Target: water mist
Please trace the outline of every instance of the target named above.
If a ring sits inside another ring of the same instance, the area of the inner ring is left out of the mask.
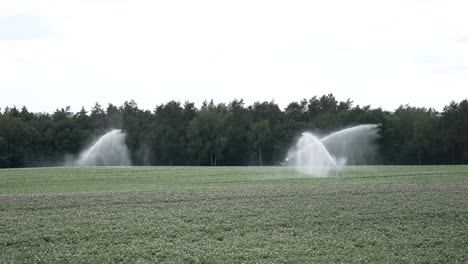
[[[373,161],[377,154],[377,147],[375,142],[378,137],[378,130],[377,125],[371,124],[366,125],[361,125],[341,130],[330,134],[321,138],[310,132],[304,132],[294,145],[291,147],[285,160],[286,164],[295,168],[300,172],[319,177],[327,177],[330,171],[334,171],[337,175],[341,175],[341,171],[340,167],[346,165],[367,164]]]
[[[125,140],[126,134],[119,129],[115,129],[110,131],[101,137],[93,144],[81,153],[78,159],[75,163],[76,166],[130,166],[131,164],[129,152],[125,144]]]

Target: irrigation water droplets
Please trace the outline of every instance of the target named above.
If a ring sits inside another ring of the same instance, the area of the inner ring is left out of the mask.
[[[81,153],[78,159],[75,163],[76,166],[130,166],[131,164],[129,152],[125,144],[125,140],[126,134],[119,129],[115,129],[110,131],[101,137],[93,144]]]
[[[335,171],[337,175],[341,175],[341,166],[348,165],[368,164],[375,160],[377,149],[375,142],[379,135],[377,125],[371,124],[361,125],[341,130],[330,134],[321,138],[310,132],[304,132],[294,145],[291,147],[285,160],[286,164],[295,168],[300,172],[318,177],[327,177],[330,171]]]

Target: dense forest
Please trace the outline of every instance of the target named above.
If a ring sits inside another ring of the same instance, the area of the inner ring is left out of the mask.
[[[379,124],[380,137],[377,143],[379,147],[378,164],[468,164],[468,101],[450,102],[440,113],[430,108],[420,108],[404,105],[392,112],[368,106],[354,106],[352,100],[338,101],[331,94],[291,103],[283,110],[274,102],[257,102],[247,107],[242,100],[234,100],[228,103],[204,102],[199,109],[191,102],[182,103],[174,101],[159,105],[152,111],[139,109],[136,102],[128,101],[120,106],[109,104],[106,108],[97,103],[88,111],[83,108],[74,114],[69,107],[58,109],[53,113],[31,113],[26,108],[6,107],[0,114],[0,168],[62,165],[65,157],[76,155],[98,137],[113,128],[121,128],[127,135],[126,141],[134,165],[202,165],[206,166],[243,165],[278,165],[284,158],[289,147],[302,131],[325,133],[360,124]]]

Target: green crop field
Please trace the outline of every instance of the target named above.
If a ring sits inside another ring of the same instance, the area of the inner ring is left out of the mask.
[[[6,169],[0,171],[0,263],[113,263],[117,262],[136,263],[159,262],[188,263],[310,263],[331,262],[468,263],[468,166],[358,166],[344,168],[344,177],[312,178],[285,167],[130,167]]]

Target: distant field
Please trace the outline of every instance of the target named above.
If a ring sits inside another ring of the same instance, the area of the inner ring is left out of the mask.
[[[383,262],[468,263],[468,166],[357,166],[344,168],[344,178],[312,178],[285,167],[195,167],[49,168],[0,170],[0,263],[42,262],[95,263],[136,262],[267,263],[301,262],[306,263],[329,262]]]

